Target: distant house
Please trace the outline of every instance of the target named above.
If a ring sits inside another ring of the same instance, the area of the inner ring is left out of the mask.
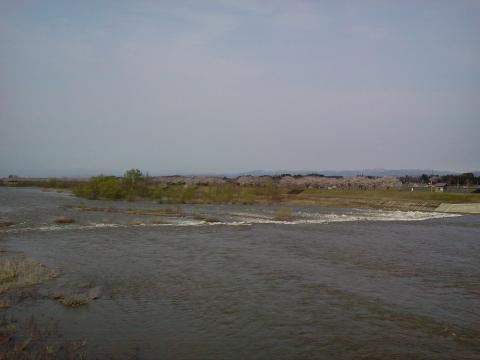
[[[3,179],[3,183],[8,186],[14,186],[18,184],[19,177],[14,175],[9,175],[8,178]]]
[[[449,184],[440,182],[438,183],[433,184],[433,188],[435,189],[435,192],[443,192],[447,190]]]

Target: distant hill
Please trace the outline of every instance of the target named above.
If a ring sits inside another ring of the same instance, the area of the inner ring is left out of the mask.
[[[317,174],[321,174],[327,176],[354,176],[358,175],[371,176],[406,176],[404,175],[413,176],[418,176],[424,174],[431,174],[440,175],[457,174],[457,172],[444,170],[410,169],[367,169],[363,170],[279,170],[273,171],[257,170],[235,174],[229,174],[228,177],[244,176],[248,175],[257,176],[261,176],[268,175],[272,176],[286,174],[298,175]],[[478,171],[475,176],[478,176]]]
[[[256,170],[244,172],[232,173],[210,172],[203,173],[199,172],[180,172],[176,173],[153,171],[146,171],[152,176],[169,176],[173,175],[190,176],[216,176],[232,178],[249,175],[254,176],[276,176],[285,174],[298,175],[302,175],[315,174],[329,176],[343,176],[343,177],[359,175],[385,177],[383,176],[419,176],[423,174],[432,175],[430,174],[439,175],[460,174],[461,172],[450,171],[446,170],[418,169],[380,169],[348,170],[275,170],[271,171],[267,170]],[[35,172],[20,171],[13,174],[21,177],[62,178],[86,178],[101,174],[121,176],[124,172],[124,170],[113,169],[105,170],[70,169],[65,171],[57,170],[33,171]],[[480,170],[478,171],[467,171],[474,173],[475,176],[480,176]],[[11,173],[3,173],[0,177],[6,177]]]

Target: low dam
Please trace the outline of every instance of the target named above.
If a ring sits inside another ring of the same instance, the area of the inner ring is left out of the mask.
[[[473,214],[480,214],[480,203],[476,203],[456,204],[452,204],[442,203],[434,210],[438,212],[452,213]]]

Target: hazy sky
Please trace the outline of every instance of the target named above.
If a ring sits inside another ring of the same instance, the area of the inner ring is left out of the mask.
[[[23,175],[75,174],[84,171],[96,173],[136,167],[156,173],[232,172],[257,169],[317,169],[414,168],[461,170],[480,170],[480,1],[447,0],[417,1],[361,0],[301,1],[88,1],[0,0],[0,176],[12,173]]]

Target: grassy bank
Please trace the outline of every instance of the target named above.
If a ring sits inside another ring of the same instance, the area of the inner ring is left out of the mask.
[[[175,204],[198,203],[231,203],[252,204],[256,202],[270,202],[281,201],[284,195],[288,193],[288,189],[280,187],[272,181],[261,186],[241,186],[229,183],[214,185],[197,185],[175,184],[166,185],[149,182],[140,172],[130,170],[121,178],[109,176],[102,176],[94,177],[89,181],[80,185],[73,189],[73,193],[79,197],[93,200],[97,199],[126,200],[133,201],[140,198],[144,198],[156,200],[160,203]]]
[[[313,204],[330,207],[395,209],[404,210],[431,210],[443,203],[469,203],[480,202],[480,193],[455,193],[447,192],[403,191],[392,189],[389,185],[390,190],[384,190],[380,187],[368,187],[360,181],[364,179],[367,183],[373,180],[366,178],[361,178],[351,182],[342,183],[343,188],[335,188],[330,190],[303,185],[302,187],[296,186],[287,186],[281,181],[282,177],[250,177],[247,184],[232,179],[220,178],[203,181],[198,178],[186,183],[187,178],[177,177],[156,180],[145,176],[138,169],[130,169],[122,177],[108,176],[96,176],[88,180],[74,181],[48,180],[45,184],[48,189],[56,192],[60,188],[71,192],[78,197],[93,200],[101,199],[134,201],[138,199],[149,199],[164,204],[244,204],[267,203],[294,203]],[[102,211],[114,211],[114,209],[98,209]]]
[[[357,190],[334,190],[312,189],[307,189],[302,194],[303,196],[318,197],[340,197],[363,198],[383,198],[403,200],[432,201],[446,202],[450,203],[465,202],[480,202],[480,194],[474,193],[460,193],[438,192],[416,192],[392,190],[377,190],[373,191]]]
[[[364,191],[352,190],[330,190],[308,189],[303,192],[295,196],[290,196],[289,201],[301,203],[307,203],[333,207],[389,209],[390,210],[433,210],[442,203],[480,203],[480,194],[476,193],[453,193],[431,192],[409,192],[393,190]]]
[[[329,207],[366,208],[397,210],[421,210],[428,211],[434,209],[443,203],[480,203],[480,194],[476,193],[409,192],[394,190],[337,190],[309,189],[303,190],[284,188],[272,184],[266,186],[248,187],[229,185],[172,185],[160,187],[149,187],[145,197],[166,204],[243,204],[288,203],[309,204]]]
[[[314,204],[332,207],[378,208],[408,210],[433,210],[442,203],[465,203],[480,202],[480,194],[476,193],[419,192],[392,190],[381,190],[303,189],[282,187],[273,182],[257,186],[242,186],[228,183],[215,185],[190,185],[182,184],[162,185],[150,184],[146,182],[138,182],[136,186],[124,188],[120,180],[104,179],[97,178],[73,192],[78,196],[91,199],[99,198],[132,200],[141,197],[150,199],[167,204],[227,204],[284,203],[295,203]]]

